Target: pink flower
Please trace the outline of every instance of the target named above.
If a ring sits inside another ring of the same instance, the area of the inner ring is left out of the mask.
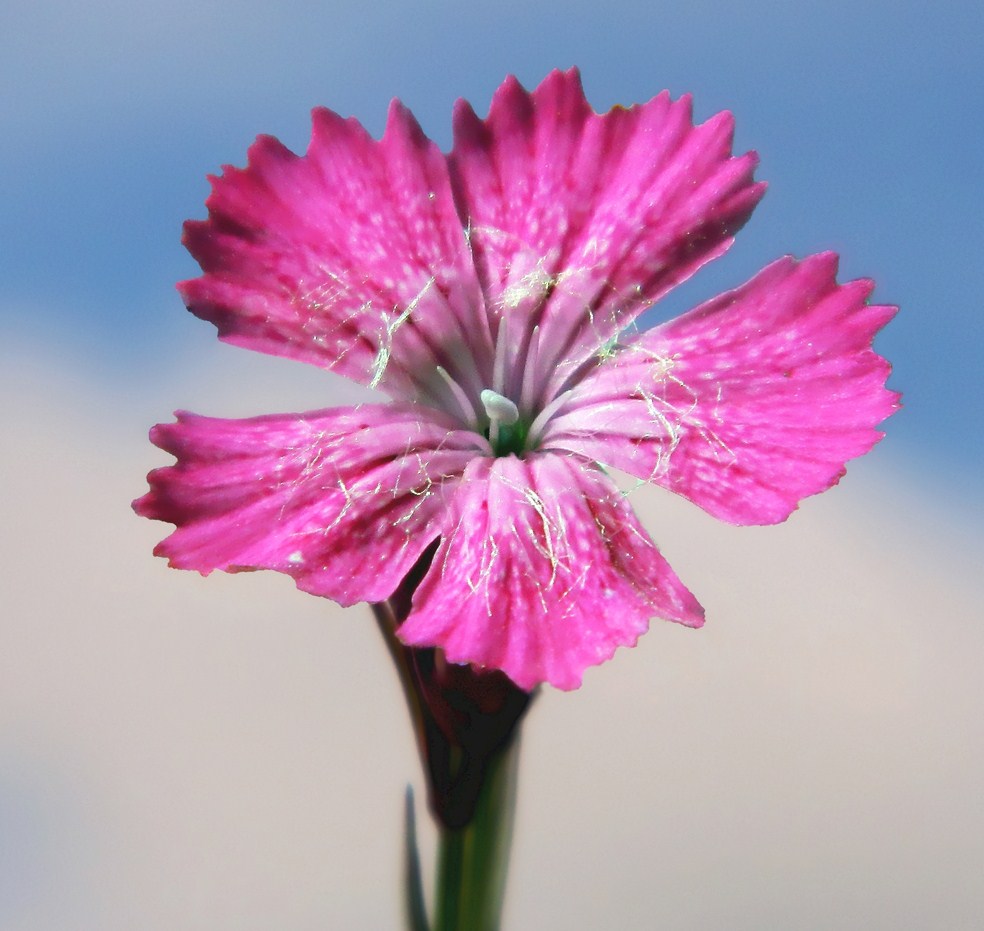
[[[384,390],[393,403],[233,421],[184,414],[152,431],[151,440],[178,460],[150,474],[151,491],[134,504],[138,513],[177,525],[155,551],[180,569],[273,569],[291,575],[301,589],[345,604],[384,601],[433,543],[437,548],[398,637],[407,645],[440,647],[451,662],[501,669],[523,689],[545,681],[565,690],[579,686],[584,669],[635,643],[653,615],[698,628],[704,611],[667,564],[599,462],[663,486],[734,525],[784,521],[802,498],[828,488],[882,436],[874,427],[897,408],[897,396],[883,387],[890,368],[870,345],[895,308],[866,304],[871,282],[836,283],[834,254],[779,259],[741,287],[640,335],[629,328],[642,310],[727,248],[765,190],[753,177],[756,155],[731,156],[732,116],[726,112],[693,127],[689,100],[660,95],[645,105],[594,114],[573,71],[551,73],[531,95],[510,77],[498,90],[484,122],[462,101],[455,109],[453,150],[443,156],[401,104],[393,102],[383,138],[375,142],[356,121],[316,109],[308,153],[299,157],[268,136],[256,140],[245,169],[228,168],[213,183],[208,220],[187,223],[184,241],[205,274],[179,286],[188,307],[230,343],[311,363]]]

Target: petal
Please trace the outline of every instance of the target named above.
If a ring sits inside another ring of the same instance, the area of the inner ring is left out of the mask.
[[[585,100],[577,70],[551,73],[531,95],[512,77],[497,90],[487,120],[481,121],[465,101],[459,101],[454,118],[454,147],[450,157],[452,179],[491,314],[520,316],[523,324],[509,328],[512,335],[540,326],[541,367],[559,383],[570,374],[570,366],[596,350],[654,300],[727,248],[765,189],[751,179],[757,159],[753,153],[731,159],[732,116],[725,112],[694,128],[689,97],[673,102],[666,91],[647,104],[596,115]],[[513,360],[525,358],[526,341],[515,341]],[[558,360],[567,363],[554,373]]]
[[[179,412],[177,423],[159,425],[150,433],[154,443],[177,457],[177,463],[149,474],[150,492],[133,504],[140,515],[174,523],[177,529],[154,550],[156,555],[166,556],[173,567],[209,572],[213,570],[273,569],[293,576],[301,589],[348,604],[388,598],[430,542],[440,533],[445,497],[478,451],[479,436],[459,430],[439,413],[425,419],[419,408],[403,405],[368,405],[297,415],[279,415],[243,420],[224,420]]]
[[[500,669],[522,688],[529,689],[544,681],[563,689],[577,688],[585,668],[610,658],[618,646],[634,645],[653,615],[697,627],[703,623],[703,610],[665,562],[616,487],[597,467],[570,456],[535,455],[523,460],[513,457],[474,460],[451,500],[451,520],[426,577],[415,593],[411,613],[397,633],[410,646],[440,646],[450,661]]]
[[[836,284],[837,256],[828,252],[798,262],[789,256],[772,264],[747,283],[645,334],[602,363],[573,391],[544,434],[541,446],[575,451],[679,492],[717,517],[735,524],[769,524],[785,520],[801,499],[829,488],[845,473],[845,462],[868,451],[883,436],[875,427],[898,408],[898,395],[884,387],[891,366],[871,348],[874,335],[894,314],[897,308],[866,304],[873,285],[868,280]]]
[[[404,107],[394,100],[383,139],[375,142],[355,119],[346,120],[325,109],[314,110],[311,143],[304,157],[295,155],[271,137],[260,137],[251,148],[246,169],[227,167],[213,183],[208,220],[187,222],[184,242],[206,274],[178,286],[191,312],[217,325],[221,339],[237,345],[330,368],[359,381],[377,384],[398,395],[414,397],[421,391],[414,373],[432,372],[438,363],[467,385],[483,352],[491,359],[482,300],[464,233],[452,198],[445,159]]]

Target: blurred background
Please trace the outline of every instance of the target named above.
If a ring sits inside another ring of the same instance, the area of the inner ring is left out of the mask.
[[[276,574],[201,577],[169,570],[150,551],[167,530],[129,512],[149,469],[171,460],[146,441],[147,428],[180,407],[229,417],[353,402],[356,389],[311,368],[219,345],[213,329],[185,312],[172,284],[198,271],[178,242],[183,219],[203,216],[208,172],[242,162],[256,133],[273,133],[297,151],[307,146],[310,107],[324,104],[380,133],[389,99],[398,95],[446,150],[453,99],[466,96],[481,114],[507,72],[533,87],[551,68],[578,65],[595,109],[647,100],[662,89],[693,93],[699,120],[727,108],[737,115],[736,150],[758,149],[770,191],[730,253],[668,297],[657,313],[677,312],[744,280],[777,255],[834,249],[842,255],[841,278],[874,277],[876,300],[903,308],[875,345],[896,365],[891,386],[905,393],[905,409],[887,423],[888,438],[831,492],[809,501],[781,528],[728,528],[661,490],[639,490],[633,501],[670,562],[708,609],[702,632],[656,623],[637,648],[588,673],[580,692],[542,694],[525,729],[519,818],[506,913],[507,929],[984,928],[984,632],[980,626],[982,539],[981,296],[984,292],[984,77],[977,2],[657,2],[305,3],[12,0],[0,12],[0,372],[3,427],[0,616],[0,927],[9,930],[397,928],[402,788],[420,779],[401,694],[368,612],[305,596]]]

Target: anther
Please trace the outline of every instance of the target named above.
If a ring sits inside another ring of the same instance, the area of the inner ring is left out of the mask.
[[[492,424],[507,426],[515,424],[519,418],[519,409],[513,401],[492,389],[483,389],[480,395],[481,401]]]

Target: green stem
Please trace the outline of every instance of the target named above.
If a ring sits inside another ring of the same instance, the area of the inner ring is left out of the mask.
[[[439,649],[405,647],[395,634],[410,608],[410,599],[419,574],[415,568],[392,599],[371,606],[400,676],[414,728],[428,787],[429,806],[438,826],[439,840],[433,931],[498,931],[514,820],[518,763],[519,724],[534,695],[522,690],[501,673],[447,663]],[[428,927],[421,889],[412,801],[408,795],[405,828],[405,900],[407,924],[412,931],[427,931]]]
[[[461,829],[440,827],[434,931],[498,931],[514,820],[518,765],[518,734],[488,762],[485,777],[473,819]]]

